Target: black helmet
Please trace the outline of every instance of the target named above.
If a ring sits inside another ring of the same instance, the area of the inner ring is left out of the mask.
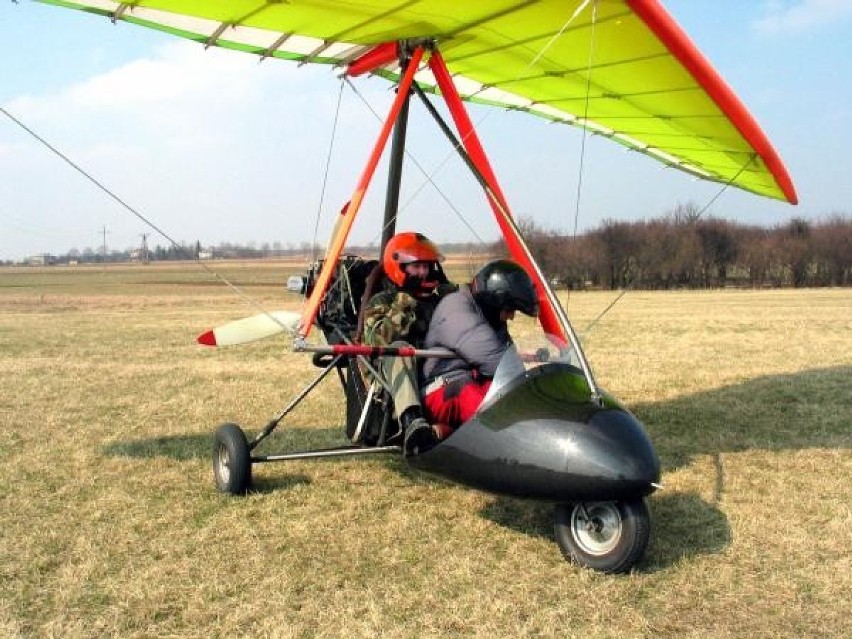
[[[487,264],[475,275],[471,284],[471,290],[476,301],[487,314],[499,314],[499,310],[516,310],[533,317],[537,317],[539,308],[536,291],[531,279],[525,270],[515,262],[508,260],[496,260]]]

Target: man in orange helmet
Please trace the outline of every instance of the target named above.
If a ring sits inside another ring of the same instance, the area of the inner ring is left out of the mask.
[[[364,342],[378,346],[409,346],[422,347],[434,309],[443,296],[457,288],[448,281],[440,265],[443,257],[433,242],[420,233],[405,232],[394,235],[387,243],[382,258],[382,264],[386,280],[381,291],[371,297],[364,312]],[[386,357],[381,360],[381,369],[391,388],[393,401],[394,417],[398,420],[404,435],[404,450],[407,455],[416,454],[436,442],[441,437],[440,426],[436,429],[424,419],[417,384],[418,373],[417,365],[412,358]]]

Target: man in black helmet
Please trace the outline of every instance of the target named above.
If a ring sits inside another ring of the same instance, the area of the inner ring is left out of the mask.
[[[476,274],[469,286],[461,286],[458,291],[445,296],[435,309],[424,344],[425,348],[449,348],[459,356],[452,359],[427,359],[423,365],[422,400],[432,421],[456,427],[468,420],[477,410],[489,388],[490,382],[503,355],[512,343],[506,323],[519,311],[535,318],[538,314],[538,298],[532,280],[522,267],[510,260],[499,260],[488,263]]]

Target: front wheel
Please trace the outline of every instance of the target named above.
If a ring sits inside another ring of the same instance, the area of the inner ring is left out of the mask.
[[[626,573],[637,563],[644,553],[650,536],[650,518],[646,502],[642,498],[628,501],[592,502],[558,505],[556,509],[555,534],[557,542],[565,558],[579,565],[606,573]]]
[[[213,463],[215,484],[219,491],[236,495],[246,493],[251,484],[251,463],[249,447],[245,434],[237,424],[227,423],[219,427],[215,434],[212,458]]]

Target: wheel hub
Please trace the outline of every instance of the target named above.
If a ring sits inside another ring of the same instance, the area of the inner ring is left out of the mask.
[[[587,532],[595,534],[598,534],[602,532],[604,526],[604,522],[599,518],[596,517],[587,521],[586,528]]]
[[[227,483],[230,479],[230,463],[228,452],[226,446],[219,446],[218,453],[218,472],[223,482]]]
[[[579,546],[586,552],[592,555],[604,555],[616,547],[621,537],[622,531],[622,518],[615,503],[599,502],[588,504],[578,504],[573,510],[571,516],[571,529],[574,537]]]

